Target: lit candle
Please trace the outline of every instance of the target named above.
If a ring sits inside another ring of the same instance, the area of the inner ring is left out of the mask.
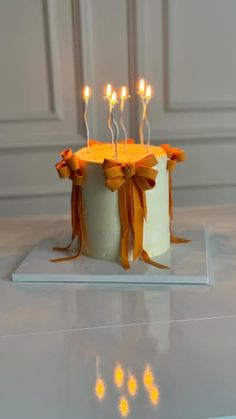
[[[111,103],[113,107],[114,107],[114,106],[117,102],[117,95],[115,91],[113,91],[111,97]]]
[[[88,101],[91,95],[91,90],[89,86],[85,86],[83,90],[83,99],[86,101]]]
[[[107,122],[108,126],[111,136],[112,145],[114,148],[114,134],[113,132],[111,123],[112,109],[112,107],[113,109],[111,100],[112,94],[112,86],[111,84],[107,84],[105,91],[105,94],[104,98],[108,103],[108,113]]]
[[[106,91],[106,95],[104,96],[108,99],[110,99],[112,95],[112,85],[111,84],[107,84]]]
[[[96,362],[96,373],[97,377],[95,385],[95,394],[98,399],[99,400],[103,400],[105,396],[106,390],[106,388],[104,380],[100,377],[99,368],[99,364],[100,360],[98,355],[97,357]]]
[[[128,97],[126,86],[122,86],[121,91],[121,101],[124,102]]]
[[[145,86],[146,84],[144,79],[142,77],[139,82],[138,91],[138,93],[141,99],[142,105],[142,117],[140,122],[139,131],[140,143],[143,144],[144,144],[144,136],[143,132],[144,126],[146,109],[145,98]]]
[[[140,79],[139,84],[138,92],[140,96],[143,96],[145,91],[145,81],[142,77],[142,79]]]
[[[113,111],[115,106],[118,102],[117,99],[117,95],[115,91],[113,91],[111,97],[111,119],[113,124],[115,128],[115,137],[114,141],[115,147],[115,158],[117,161],[118,157],[118,141],[119,131],[117,123],[114,117],[114,113]]]
[[[146,88],[145,95],[147,101],[150,101],[152,94],[151,87],[149,84]]]
[[[151,86],[149,85],[147,85],[145,93],[146,105],[146,123],[148,132],[147,139],[147,152],[149,152],[150,143],[150,139],[151,133],[150,126],[147,114],[147,106],[151,99],[152,93]]]
[[[84,101],[84,113],[83,118],[84,116],[84,122],[86,130],[86,139],[87,151],[89,151],[89,128],[87,118],[87,114],[88,104],[91,94],[91,89],[89,86],[85,86],[82,92],[82,97]]]
[[[142,102],[142,115],[140,123],[139,130],[140,143],[144,145],[144,134],[143,132],[144,128],[144,124],[146,124],[148,133],[147,136],[147,150],[149,153],[150,141],[150,126],[149,121],[147,115],[147,105],[149,104],[152,95],[151,86],[149,85],[146,86],[146,83],[144,79],[140,79],[139,83],[138,92]]]
[[[130,97],[127,92],[126,86],[122,86],[121,90],[120,101],[120,123],[124,136],[124,151],[126,151],[127,137],[127,132],[125,127],[123,118],[123,114],[125,103],[126,100]]]

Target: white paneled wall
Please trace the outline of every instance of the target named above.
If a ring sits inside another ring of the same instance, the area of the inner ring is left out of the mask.
[[[54,166],[61,149],[71,145],[74,149],[84,142],[80,95],[82,83],[92,84],[93,92],[89,117],[92,136],[102,140],[110,138],[106,127],[106,116],[102,90],[105,83],[110,81],[117,87],[124,83],[130,85],[131,92],[135,92],[135,80],[142,75],[154,86],[155,94],[150,106],[150,117],[153,143],[169,142],[186,148],[189,157],[187,163],[176,170],[175,183],[176,204],[182,205],[236,202],[236,47],[236,0],[9,0],[0,2],[0,48],[1,52],[0,85],[0,215],[10,215],[64,211],[69,209],[69,182],[59,181]],[[136,137],[139,105],[135,99],[130,104],[126,115],[130,133]]]

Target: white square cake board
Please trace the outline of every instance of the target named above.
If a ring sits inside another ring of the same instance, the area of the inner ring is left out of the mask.
[[[58,263],[53,263],[48,260],[63,254],[51,251],[52,246],[56,244],[56,239],[45,240],[40,242],[37,246],[32,249],[12,276],[13,281],[22,282],[70,282],[93,283],[122,283],[157,284],[209,284],[207,249],[207,237],[206,230],[202,227],[197,230],[177,231],[178,235],[185,237],[190,238],[192,242],[185,244],[175,244],[164,254],[153,259],[160,263],[170,266],[169,270],[162,270],[141,261],[132,262],[129,270],[124,270],[122,266],[118,263],[104,261],[86,257],[82,255],[76,260]]]

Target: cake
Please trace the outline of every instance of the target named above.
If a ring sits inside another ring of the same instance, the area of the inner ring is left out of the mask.
[[[118,144],[118,159],[114,160],[114,148],[112,144],[92,141],[89,148],[84,147],[74,153],[69,149],[62,152],[62,160],[55,165],[61,178],[70,178],[72,182],[71,214],[72,218],[72,239],[70,244],[63,248],[54,248],[58,251],[65,251],[69,250],[73,241],[77,238],[78,246],[77,253],[71,256],[54,259],[54,261],[68,260],[77,257],[82,253],[88,257],[114,262],[121,262],[124,268],[128,269],[132,260],[140,259],[160,268],[168,268],[158,263],[158,256],[167,251],[171,242],[185,242],[186,240],[175,237],[172,231],[170,218],[173,218],[172,173],[176,162],[185,160],[183,150],[171,148],[168,144],[159,147],[136,144],[132,141],[128,141],[125,148],[123,143]],[[157,257],[154,262],[153,257]]]

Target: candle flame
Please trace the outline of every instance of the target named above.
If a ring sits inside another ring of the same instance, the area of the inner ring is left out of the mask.
[[[133,397],[135,397],[137,393],[137,388],[138,386],[137,381],[135,377],[135,376],[130,373],[129,372],[129,376],[127,386],[129,394]]]
[[[114,105],[117,103],[117,95],[115,91],[113,91],[111,97],[111,104]]]
[[[106,89],[105,95],[109,100],[111,98],[112,94],[112,85],[111,84],[107,84]]]
[[[147,365],[144,372],[143,377],[143,381],[144,387],[148,390],[150,390],[152,387],[154,383],[154,380],[152,371],[149,365]]]
[[[122,396],[119,403],[119,411],[122,417],[127,417],[129,415],[130,409],[128,401],[124,396]]]
[[[151,87],[149,84],[146,88],[145,95],[146,99],[149,100],[151,99],[152,93]]]
[[[149,398],[152,405],[156,406],[158,404],[159,400],[159,395],[160,395],[158,387],[154,385],[149,391]]]
[[[99,400],[103,400],[103,399],[105,395],[105,385],[104,381],[100,378],[98,378],[96,382],[95,389],[95,393],[97,397]]]
[[[125,99],[128,98],[127,90],[126,86],[122,86],[121,91],[121,99]]]
[[[142,77],[139,82],[139,85],[138,92],[140,95],[144,95],[145,89],[145,81]]]
[[[121,365],[122,364],[118,364],[115,369],[114,372],[114,381],[117,387],[120,388],[123,386],[124,378],[124,371]]]
[[[91,95],[91,91],[90,86],[85,86],[82,93],[83,98],[86,102],[87,99],[88,101]]]

